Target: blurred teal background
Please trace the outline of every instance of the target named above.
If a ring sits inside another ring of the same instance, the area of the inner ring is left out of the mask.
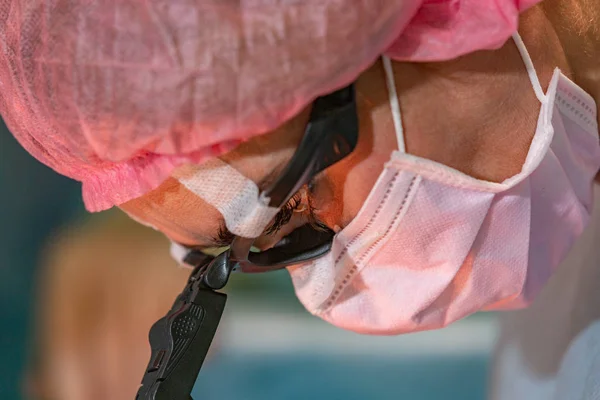
[[[326,400],[401,399],[436,400],[440,399],[475,400],[484,399],[488,360],[496,333],[495,318],[489,314],[476,315],[443,330],[395,337],[367,337],[339,330],[308,314],[295,298],[288,274],[284,271],[262,276],[234,276],[228,290],[230,298],[218,335],[214,353],[199,376],[193,395],[195,400],[217,399],[221,400],[322,399]],[[83,218],[79,184],[59,176],[30,157],[3,128],[0,132],[0,240],[0,309],[2,325],[0,336],[0,400],[24,399],[24,372],[36,352],[31,338],[45,335],[33,321],[37,305],[39,285],[36,281],[39,272],[45,267],[44,250],[55,238],[60,229],[69,224],[85,225],[116,216],[114,212]],[[139,235],[139,228],[122,228],[135,223],[124,221],[114,230],[122,236]],[[154,241],[147,241],[148,252],[168,253],[168,242],[158,238],[161,244],[158,249]],[[78,242],[89,240],[91,248],[106,253],[98,244],[97,236],[86,240],[85,235],[78,238]],[[115,267],[123,269],[131,268],[132,259],[128,258]],[[139,336],[133,341],[143,349],[147,348],[145,337]],[[109,327],[99,326],[94,333],[100,336],[107,335]],[[110,229],[100,234],[111,249]],[[126,392],[134,391],[140,381],[132,380]],[[31,400],[72,400],[49,396]],[[133,283],[127,295],[139,296]],[[69,239],[60,251],[69,255]],[[164,265],[164,273],[168,273],[174,265]],[[105,283],[109,296],[115,288]],[[154,291],[161,291],[160,284],[155,284]],[[123,361],[130,356],[123,351]],[[139,365],[140,375],[146,365]],[[162,305],[169,308],[170,300]],[[79,268],[86,269],[85,261]],[[109,400],[120,400],[112,396]]]
[[[439,400],[443,399],[476,400],[485,399],[488,362],[496,333],[496,325],[492,314],[478,314],[441,331],[419,333],[394,337],[377,337],[360,335],[338,329],[308,314],[296,300],[288,274],[284,271],[258,277],[233,276],[228,305],[221,328],[220,354],[204,368],[198,379],[193,395],[194,399],[251,400],[257,399],[272,400],[284,398],[290,400],[319,399],[330,400],[399,399]],[[239,289],[250,278],[254,278],[253,284]],[[278,288],[267,292],[264,287]]]
[[[29,354],[29,337],[32,312],[35,302],[35,274],[40,261],[41,251],[46,242],[59,227],[71,220],[82,211],[79,185],[55,173],[35,160],[17,143],[0,119],[0,319],[0,398],[4,400],[22,399],[22,376],[24,367]]]

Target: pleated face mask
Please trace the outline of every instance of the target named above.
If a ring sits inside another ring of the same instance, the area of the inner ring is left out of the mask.
[[[331,251],[325,256],[308,264],[289,268],[298,297],[310,312],[337,326],[362,333],[395,334],[442,327],[479,310],[522,308],[533,300],[586,226],[591,212],[593,179],[600,166],[600,152],[595,100],[556,69],[546,94],[540,85],[530,58],[519,36],[514,36],[523,57],[535,92],[541,104],[537,128],[521,172],[501,183],[481,181],[443,165],[405,153],[401,118],[390,61],[385,60],[391,104],[400,151],[394,152],[359,213],[352,222],[334,237]]]

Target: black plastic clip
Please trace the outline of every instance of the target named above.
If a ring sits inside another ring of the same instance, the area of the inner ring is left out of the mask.
[[[225,307],[227,296],[216,291],[223,288],[227,283],[230,275],[237,263],[230,261],[229,250],[214,258],[208,259],[198,265],[192,273],[184,290],[177,298],[169,312],[152,326],[149,336],[152,354],[135,400],[192,400],[191,392],[215,334]]]

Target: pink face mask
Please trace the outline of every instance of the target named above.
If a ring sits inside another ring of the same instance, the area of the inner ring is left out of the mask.
[[[600,166],[600,152],[595,100],[556,69],[546,94],[542,89],[529,56],[520,38],[515,34],[515,40],[521,52],[541,107],[536,131],[521,172],[500,184],[478,180],[443,165],[405,153],[400,113],[389,59],[385,63],[400,151],[394,152],[357,217],[335,237],[332,250],[328,255],[310,264],[289,268],[298,297],[310,312],[337,326],[362,333],[395,334],[442,327],[479,310],[505,309],[523,307],[533,300],[585,227],[591,211],[593,179]]]

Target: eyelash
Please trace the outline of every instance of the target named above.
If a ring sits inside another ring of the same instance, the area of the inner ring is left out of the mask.
[[[268,236],[274,234],[281,230],[291,219],[295,211],[301,206],[306,205],[307,209],[307,215],[309,223],[316,229],[326,229],[325,225],[317,218],[314,212],[314,208],[312,204],[311,197],[314,190],[314,182],[311,181],[306,187],[309,195],[305,197],[308,204],[303,204],[303,197],[301,192],[297,192],[280,210],[275,217],[273,222],[268,226],[265,232]],[[220,228],[216,238],[218,242],[224,245],[229,245],[235,236],[230,234],[224,225]]]
[[[267,228],[265,234],[270,235],[276,233],[284,226],[290,221],[294,213],[302,204],[302,194],[298,192],[282,207],[275,217],[271,225]],[[309,210],[311,216],[312,214],[312,210],[309,203]]]
[[[280,211],[275,218],[274,222],[266,229],[266,234],[272,234],[276,233],[289,222],[292,217],[294,212],[302,205],[306,206],[305,218],[307,219],[307,223],[311,225],[316,230],[328,230],[327,226],[321,221],[315,213],[315,208],[312,201],[316,184],[314,180],[305,185],[306,192],[306,196],[302,196],[301,192],[296,193]],[[305,198],[306,205],[303,202],[303,197]]]
[[[218,243],[219,247],[225,247],[229,246],[235,237],[235,235],[228,231],[225,225],[224,224],[220,226],[218,231],[216,237],[214,238],[216,243]]]

